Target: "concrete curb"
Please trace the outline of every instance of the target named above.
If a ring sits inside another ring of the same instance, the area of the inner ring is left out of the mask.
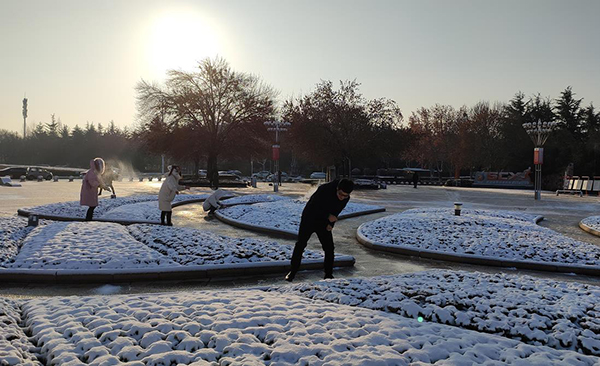
[[[579,222],[579,227],[583,230],[591,234],[596,236],[600,236],[600,231],[593,228],[583,223],[583,220]]]
[[[376,243],[366,238],[361,232],[362,225],[357,229],[356,236],[357,240],[363,245],[369,248],[398,254],[436,260],[497,267],[514,268],[543,271],[565,273],[572,273],[593,276],[600,276],[600,266],[571,265],[564,263],[551,263],[528,261],[507,260],[502,260],[473,255],[463,255],[437,251],[421,250],[403,246],[394,246]]]
[[[230,225],[251,231],[263,233],[276,237],[291,239],[296,239],[298,233],[294,233],[289,231],[284,230],[280,230],[267,227],[251,225],[237,220],[231,219],[220,214],[218,210],[215,212],[215,216],[221,221]],[[385,212],[386,208],[381,208],[356,212],[344,215],[340,215],[338,218],[339,220],[381,212]]]
[[[240,265],[227,264],[221,265],[188,266],[161,268],[154,270],[147,268],[123,270],[94,270],[82,271],[78,270],[0,269],[0,282],[5,283],[108,283],[139,281],[170,280],[191,280],[230,277],[239,277],[287,272],[290,268],[290,261],[271,261]],[[355,257],[343,255],[334,257],[334,267],[350,267],[354,265]],[[312,270],[323,269],[323,260],[304,260],[300,268],[302,270]]]

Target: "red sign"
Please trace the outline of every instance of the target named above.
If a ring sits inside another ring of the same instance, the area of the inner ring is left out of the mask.
[[[274,145],[272,146],[273,150],[273,160],[275,161],[279,160],[279,145]]]
[[[534,151],[534,164],[537,165],[542,165],[543,163],[543,148],[535,148]]]

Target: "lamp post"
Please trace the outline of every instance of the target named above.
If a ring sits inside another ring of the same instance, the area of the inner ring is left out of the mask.
[[[276,121],[268,121],[263,123],[267,128],[268,131],[275,131],[275,144],[272,146],[273,150],[273,159],[275,163],[275,174],[276,178],[273,184],[275,193],[278,191],[278,185],[280,184],[279,163],[279,147],[280,149],[279,140],[279,132],[287,131],[287,127],[291,125],[289,122],[274,120]]]
[[[26,119],[28,115],[28,99],[25,97],[23,100],[22,113],[24,121],[23,136],[24,140],[26,137]]]
[[[552,131],[559,124],[556,122],[542,122],[539,118],[537,122],[527,122],[523,124],[523,127],[531,138],[535,146],[534,150],[535,180],[534,186],[535,190],[535,200],[541,200],[541,175],[543,160],[543,146]]]

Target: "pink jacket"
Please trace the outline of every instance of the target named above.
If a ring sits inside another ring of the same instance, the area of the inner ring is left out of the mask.
[[[90,161],[90,169],[86,173],[82,181],[82,184],[80,196],[80,204],[85,206],[94,207],[98,206],[98,186],[104,186],[102,180],[101,175],[104,168],[104,162],[101,158],[96,158]],[[95,166],[98,164],[100,169]],[[100,161],[97,164],[96,161]]]

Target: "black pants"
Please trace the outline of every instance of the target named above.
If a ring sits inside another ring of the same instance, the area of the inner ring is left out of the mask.
[[[87,211],[86,216],[86,221],[91,221],[93,217],[93,213],[95,208],[96,208],[95,206],[93,207],[90,206]]]
[[[334,246],[332,232],[326,230],[326,226],[320,225],[316,225],[308,220],[302,218],[299,230],[298,239],[295,245],[291,261],[291,272],[295,274],[299,269],[301,262],[303,252],[312,233],[316,233],[322,246],[324,253],[324,267],[325,275],[328,276],[332,275],[334,258]]]
[[[171,226],[172,226],[172,220],[171,222],[172,216],[172,211],[161,211],[161,224],[164,225],[165,223],[165,217],[166,219],[166,225]]]

